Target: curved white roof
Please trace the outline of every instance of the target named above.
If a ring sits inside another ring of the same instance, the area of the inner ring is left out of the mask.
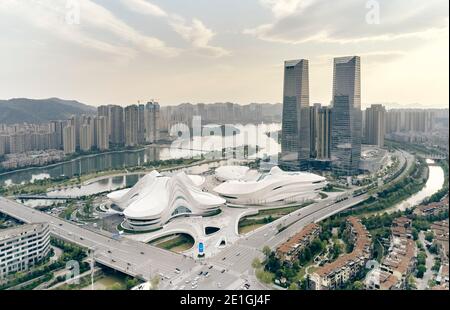
[[[316,191],[319,190],[326,185],[326,179],[318,175],[306,172],[286,172],[275,166],[267,175],[261,175],[259,179],[250,181],[234,180],[223,183],[216,187],[214,191],[227,199],[230,203],[243,204],[268,204],[283,201],[299,201],[303,199],[311,199],[317,195]]]
[[[268,187],[272,184],[277,183],[301,183],[308,184],[316,182],[321,182],[327,180],[323,177],[315,174],[304,172],[286,172],[277,167],[273,167],[269,174],[262,176],[260,180],[254,181],[245,181],[235,180],[226,182],[216,187],[213,191],[226,195],[246,194],[256,192]]]
[[[249,172],[250,168],[246,166],[220,166],[222,167],[218,167],[215,171],[215,175],[218,179],[223,181],[240,180],[244,179],[248,172]]]
[[[203,192],[198,186],[204,184],[204,178],[200,176],[188,176],[183,172],[171,177],[164,176],[154,171],[139,180],[133,188],[112,193],[108,197],[121,208],[124,209],[124,214],[126,218],[141,219],[153,219],[162,218],[163,222],[169,220],[173,212],[179,207],[183,207],[188,209],[195,214],[201,214],[206,209],[217,207],[225,203],[224,199],[209,193]]]

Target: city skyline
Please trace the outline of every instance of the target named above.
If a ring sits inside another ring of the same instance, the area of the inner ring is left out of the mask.
[[[78,100],[96,106],[107,104],[127,105],[154,95],[163,106],[189,102],[234,102],[241,104],[256,102],[281,103],[283,74],[280,59],[306,59],[310,61],[311,103],[319,102],[327,106],[332,99],[332,58],[345,55],[359,55],[364,69],[362,82],[363,108],[376,103],[398,105],[412,108],[418,106],[448,108],[448,2],[443,0],[427,1],[366,1],[348,0],[330,7],[328,1],[272,0],[195,2],[188,5],[178,0],[169,1],[153,0],[123,0],[113,3],[102,0],[82,0],[78,25],[76,15],[67,15],[70,11],[63,0],[47,1],[3,1],[0,5],[0,23],[6,31],[0,36],[0,64],[3,69],[0,75],[5,87],[0,92],[0,98],[7,99],[17,97],[41,98],[58,97]],[[341,11],[346,18],[334,18]],[[32,67],[34,74],[23,74]],[[352,12],[351,17],[343,12]],[[248,18],[240,18],[244,13]]]

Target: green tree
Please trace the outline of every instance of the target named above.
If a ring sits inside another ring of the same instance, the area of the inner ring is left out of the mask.
[[[354,289],[352,290],[363,290],[364,288],[364,284],[360,281],[355,281],[353,284],[352,288]]]
[[[419,278],[423,278],[424,274],[426,271],[426,266],[424,265],[418,265],[417,270],[416,277]]]
[[[289,290],[299,290],[299,286],[295,283],[291,283],[288,289]]]
[[[269,284],[273,282],[274,276],[272,273],[265,271],[261,269],[256,272],[256,276],[260,281],[264,283]]]
[[[269,257],[270,253],[271,255],[271,251],[270,247],[266,246],[264,246],[262,250],[263,254],[267,257],[265,258]]]
[[[262,265],[261,261],[257,258],[255,258],[252,262],[252,267],[255,269],[259,269],[263,266]]]
[[[428,231],[430,232],[426,232],[425,235],[425,240],[429,242],[432,242],[434,237],[434,235],[432,231]]]

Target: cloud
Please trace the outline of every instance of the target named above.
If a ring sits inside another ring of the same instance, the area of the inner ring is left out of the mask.
[[[178,52],[176,49],[169,47],[162,41],[156,38],[144,35],[140,33],[116,17],[109,11],[103,7],[89,0],[85,0],[79,1],[79,10],[80,24],[71,24],[67,23],[66,18],[69,10],[78,8],[67,6],[68,1],[64,0],[3,0],[0,3],[0,13],[4,13],[8,16],[14,16],[19,19],[26,22],[32,26],[45,31],[65,41],[102,52],[119,56],[132,57],[138,52],[145,52],[155,54],[162,56],[175,56]],[[102,38],[105,34],[115,36],[114,44]]]
[[[195,50],[201,54],[208,56],[216,57],[220,57],[225,56],[231,53],[223,48],[210,45],[209,43],[215,35],[213,31],[205,26],[201,21],[197,19],[193,19],[191,23],[186,22],[183,18],[173,15],[170,20],[170,24],[175,32],[179,34],[183,39],[191,44]]]
[[[129,9],[135,12],[150,15],[161,17],[167,17],[168,14],[162,9],[159,6],[155,5],[143,0],[120,0],[122,3],[124,5]]]
[[[333,42],[341,43],[383,40],[387,41],[403,37],[416,36],[433,30],[448,28],[448,0],[369,0],[365,1],[357,0],[342,0],[338,1],[320,0],[260,0],[261,4],[272,11],[274,18],[272,22],[245,30],[244,34],[250,34],[267,41],[297,44],[310,41]],[[377,11],[379,7],[379,23],[370,23],[370,14]]]
[[[402,51],[377,51],[373,52],[364,52],[356,53],[354,54],[360,56],[362,61],[363,65],[367,65],[390,62],[405,56],[407,54]],[[314,64],[315,65],[331,66],[330,65],[335,57],[339,57],[339,55],[325,54],[327,55],[321,55],[313,58]],[[341,55],[344,56],[349,56],[347,55]]]
[[[210,29],[205,26],[203,22],[195,18],[190,22],[186,21],[186,19],[176,14],[167,13],[159,7],[145,0],[121,0],[123,5],[132,11],[142,14],[162,17],[167,19],[168,23],[177,34],[192,46],[194,51],[201,55],[215,57],[222,57],[230,54],[230,52],[223,48],[211,45],[210,42],[216,34]]]

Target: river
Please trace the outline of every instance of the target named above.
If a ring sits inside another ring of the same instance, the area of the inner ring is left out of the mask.
[[[106,153],[83,157],[66,162],[43,167],[26,169],[0,174],[0,186],[7,186],[17,184],[23,184],[40,180],[65,176],[70,178],[79,175],[84,175],[109,170],[115,170],[138,166],[151,161],[184,158],[190,158],[203,154],[220,151],[224,147],[239,147],[245,145],[252,147],[257,145],[261,148],[258,153],[252,155],[260,157],[267,155],[279,154],[280,148],[276,134],[269,138],[266,133],[270,132],[275,133],[281,128],[280,124],[275,123],[273,124],[247,125],[233,125],[240,131],[237,135],[223,137],[217,136],[207,136],[176,140],[171,147],[165,146],[149,146],[143,149],[133,151],[129,150],[125,151]],[[123,183],[123,180],[116,179],[113,183]]]
[[[438,191],[443,187],[445,180],[445,176],[444,171],[441,166],[435,165],[435,161],[427,158],[427,162],[429,170],[429,174],[428,179],[425,186],[420,191],[413,195],[409,198],[399,203],[389,210],[390,212],[399,211],[403,211],[409,208],[414,207],[420,204],[425,198],[429,197]]]

